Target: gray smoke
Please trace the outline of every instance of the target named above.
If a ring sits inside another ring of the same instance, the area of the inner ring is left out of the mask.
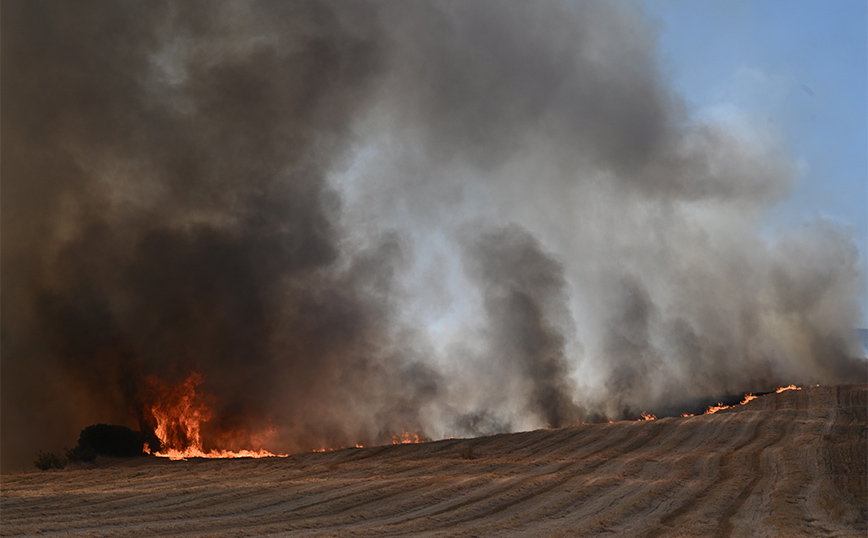
[[[215,410],[205,438],[244,449],[269,430],[267,449],[285,451],[385,441],[405,428],[432,437],[562,425],[591,416],[618,417],[672,405],[682,398],[771,389],[780,384],[865,380],[850,328],[858,323],[865,266],[848,231],[818,220],[773,236],[762,231],[763,216],[790,190],[794,172],[779,146],[691,118],[659,69],[653,28],[632,5],[601,2],[183,2],[124,2],[72,6],[56,2],[4,2],[2,22],[2,465],[6,471],[31,460],[35,451],[73,444],[80,428],[100,421],[147,428],[148,378],[175,383],[198,371]]]
[[[513,225],[500,229],[471,235],[464,247],[463,259],[468,260],[473,284],[482,291],[484,319],[488,321],[482,339],[488,344],[483,360],[498,379],[500,402],[489,402],[486,408],[503,408],[510,399],[526,402],[526,411],[541,418],[546,425],[556,427],[575,423],[582,415],[573,400],[575,389],[569,378],[569,363],[565,348],[565,336],[571,320],[567,306],[566,287],[561,266],[541,249],[537,241],[524,230]]]

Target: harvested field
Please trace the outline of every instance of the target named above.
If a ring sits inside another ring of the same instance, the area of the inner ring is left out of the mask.
[[[743,405],[711,415],[595,425],[411,445],[397,445],[255,460],[202,460],[179,462],[148,458],[99,462],[94,468],[4,475],[2,482],[2,536],[40,535],[121,536],[367,536],[674,536],[866,536],[868,516],[866,417],[868,385],[814,387],[763,396]]]

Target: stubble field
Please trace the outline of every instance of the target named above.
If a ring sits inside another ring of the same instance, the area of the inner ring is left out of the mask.
[[[98,461],[93,467],[3,475],[0,502],[0,536],[101,536],[630,536],[651,538],[669,536],[865,536],[868,531],[868,415],[868,384],[809,388],[767,395],[712,415],[579,426],[479,438],[300,454],[285,458],[172,461],[155,458]]]

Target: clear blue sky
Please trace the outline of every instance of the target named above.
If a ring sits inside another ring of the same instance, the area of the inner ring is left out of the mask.
[[[736,111],[776,132],[800,168],[799,181],[791,197],[774,209],[770,216],[770,227],[797,226],[817,215],[832,219],[855,230],[863,261],[868,251],[868,77],[868,4],[865,0],[648,0],[642,3],[647,14],[658,24],[664,71],[695,115],[710,110]]]

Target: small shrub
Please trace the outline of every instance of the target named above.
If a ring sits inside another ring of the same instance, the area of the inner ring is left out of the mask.
[[[39,469],[43,471],[53,469],[63,469],[66,465],[66,460],[61,456],[52,452],[45,452],[39,451],[37,458],[34,462],[34,465]]]
[[[462,443],[459,448],[459,456],[463,459],[467,460],[471,460],[475,458],[475,455],[472,446],[468,443]]]

